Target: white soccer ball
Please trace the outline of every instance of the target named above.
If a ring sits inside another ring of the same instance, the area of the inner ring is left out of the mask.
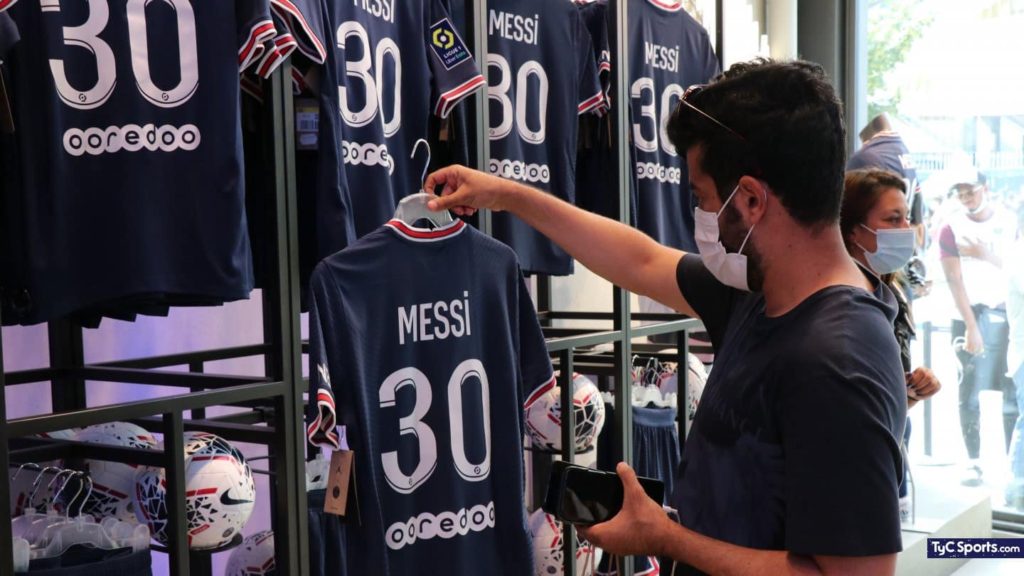
[[[686,430],[688,433],[693,420],[706,384],[708,376],[707,370],[698,357],[691,353],[687,358],[687,369],[689,375],[687,385],[687,402]],[[678,373],[670,374],[658,384],[663,394],[678,394]]]
[[[134,490],[136,476],[146,467],[135,465],[97,460],[86,460],[86,466],[92,482],[92,491],[82,509],[83,513],[91,515],[98,519],[113,517],[125,521],[135,521],[134,506],[131,495]],[[144,448],[153,449],[157,447],[157,440],[142,427],[126,422],[112,422],[88,427],[78,432],[76,439],[83,442],[134,448]]]
[[[574,433],[576,450],[581,452],[590,449],[594,444],[604,424],[605,418],[605,409],[600,391],[590,379],[580,374],[574,374],[573,383],[574,392],[573,401],[575,422]],[[561,386],[554,386],[546,392],[528,407],[526,413],[526,428],[534,447],[550,451],[561,451]]]
[[[562,576],[564,572],[563,530],[562,523],[553,516],[538,508],[530,515],[528,523],[532,538],[536,576]],[[592,545],[588,541],[580,539],[577,533],[576,551],[576,576],[590,576],[595,574],[595,570],[601,559],[602,551]]]
[[[250,516],[255,504],[255,488],[251,470],[241,453],[224,439],[206,432],[186,432],[184,441],[185,461],[185,487],[189,548],[198,550],[218,548],[228,544],[242,529]],[[166,528],[168,519],[164,468],[146,470],[137,477],[134,495],[138,520],[147,524],[156,541],[167,544]]]
[[[246,537],[242,544],[231,552],[227,565],[225,576],[268,576],[275,573],[274,541],[273,532],[268,529]]]

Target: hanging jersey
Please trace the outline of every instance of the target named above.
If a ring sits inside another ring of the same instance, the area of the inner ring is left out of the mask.
[[[629,2],[628,23],[630,88],[628,96],[630,100],[638,228],[661,243],[695,253],[693,210],[685,160],[676,150],[668,138],[665,126],[686,88],[695,84],[706,83],[717,74],[719,67],[706,30],[684,10],[682,0],[637,0]]]
[[[331,254],[386,222],[405,193],[419,191],[424,157],[409,159],[416,139],[427,137],[430,116],[446,117],[457,103],[485,85],[466,43],[457,32],[440,0],[359,0],[274,0],[277,11],[291,10],[293,33],[297,38],[313,34],[297,45],[314,43],[327,47],[320,87],[318,182],[316,189],[317,232],[321,258]],[[314,21],[323,24],[320,30],[313,29]]]
[[[308,435],[313,444],[339,445],[335,424],[344,424],[347,442],[355,454],[355,477],[361,522],[347,525],[348,574],[409,574],[426,572],[453,576],[487,574],[530,575],[533,568],[524,504],[523,407],[554,385],[550,361],[530,298],[512,250],[459,221],[435,230],[413,228],[393,220],[347,248],[325,259],[313,273],[310,325],[310,407]]]
[[[590,38],[576,7],[570,3],[545,0],[496,0],[488,3],[488,86],[491,150],[490,173],[541,189],[571,203],[575,202],[575,170],[578,116],[595,111],[604,101]],[[564,275],[572,274],[572,260],[567,253],[518,218],[506,212],[493,214],[494,236],[514,249],[525,272]]]
[[[579,12],[590,35],[597,65],[601,84],[605,97],[601,107],[601,112],[606,112],[610,106],[611,61],[607,19],[607,2],[603,0],[576,0]]]
[[[253,285],[243,197],[242,152],[239,118],[239,73],[262,55],[264,41],[275,36],[267,0],[242,0],[213,2],[113,0],[19,2],[7,0],[0,4],[20,32],[21,40],[0,57],[10,66],[9,87],[17,132],[0,139],[5,168],[4,230],[6,249],[1,266],[5,293],[4,322],[31,324],[92,308],[103,315],[166,310],[166,305],[215,304],[246,297]]]

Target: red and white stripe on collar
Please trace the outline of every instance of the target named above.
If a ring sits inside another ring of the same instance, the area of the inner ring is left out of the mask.
[[[393,230],[401,236],[413,241],[420,242],[435,242],[459,235],[466,227],[466,223],[461,220],[456,219],[450,224],[440,227],[434,229],[422,228],[411,226],[400,220],[396,219],[392,219],[384,225]]]

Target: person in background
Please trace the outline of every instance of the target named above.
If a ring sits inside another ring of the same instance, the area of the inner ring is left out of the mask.
[[[1009,253],[1018,256],[1006,260],[1006,270],[1009,281],[1007,304],[1007,317],[1009,325],[1008,370],[1007,375],[1011,376],[1014,384],[1018,410],[1010,453],[1012,477],[1006,492],[1007,505],[1019,509],[1024,509],[1024,257],[1019,256],[1024,253],[1024,200],[1017,208],[1017,232],[1016,239]]]
[[[923,212],[923,199],[920,193],[917,171],[908,149],[901,136],[892,127],[886,114],[882,113],[874,117],[859,133],[862,147],[850,156],[845,169],[852,170],[875,168],[888,170],[903,179],[906,199],[909,209],[909,222],[916,235],[915,255],[925,244],[926,230]],[[930,290],[931,283],[925,279],[925,272],[922,261],[913,257],[899,277],[903,285],[905,297],[910,303],[914,298],[926,296]]]
[[[954,319],[952,323],[953,343],[963,369],[959,392],[959,408],[961,429],[969,459],[961,484],[978,487],[982,482],[982,469],[980,465],[980,407],[978,394],[982,390],[1003,391],[1003,421],[1007,447],[1010,443],[1018,412],[1012,382],[1006,377],[1008,336],[1006,304],[1007,282],[1004,266],[1004,257],[1016,230],[1016,221],[1008,210],[997,202],[991,201],[984,174],[972,170],[952,186],[951,194],[955,194],[964,209],[951,214],[938,235],[941,264],[955,304],[963,321]]]
[[[904,179],[889,170],[869,169],[848,171],[845,177],[844,195],[841,209],[840,226],[845,245],[851,255],[864,269],[877,276],[891,288],[897,300],[899,311],[894,323],[894,332],[900,348],[902,366],[907,378],[907,396],[908,408],[936,394],[941,388],[941,383],[930,369],[922,366],[912,370],[910,343],[915,336],[915,326],[909,300],[899,279],[906,262],[912,257],[915,245],[915,232],[909,222]],[[910,517],[910,500],[907,487],[907,461],[904,460],[905,472],[899,487],[901,520],[907,521]],[[903,438],[905,451],[909,442],[911,423],[908,417]]]

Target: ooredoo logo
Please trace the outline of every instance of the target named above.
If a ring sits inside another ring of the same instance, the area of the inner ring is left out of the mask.
[[[178,127],[171,125],[158,126],[151,124],[142,125],[129,124],[124,126],[111,126],[106,128],[68,129],[63,136],[63,144],[67,153],[77,157],[85,154],[98,155],[123,151],[134,152],[144,149],[152,151],[172,152],[178,150],[191,151],[197,149],[201,141],[201,134],[199,128],[191,123]]]

